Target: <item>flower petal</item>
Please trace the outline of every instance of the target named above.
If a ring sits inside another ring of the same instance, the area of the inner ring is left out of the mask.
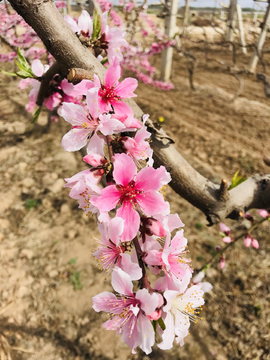
[[[129,182],[133,179],[137,171],[136,166],[132,159],[127,155],[123,153],[121,154],[116,154],[114,157],[114,165],[113,176],[116,183],[125,186],[127,186]]]
[[[121,69],[119,64],[116,58],[114,58],[112,64],[107,70],[104,77],[104,86],[108,87],[108,88],[116,86],[121,75]]]
[[[124,228],[124,221],[123,219],[119,217],[116,217],[110,221],[108,228],[108,233],[109,237],[114,244],[117,245],[119,244],[120,240],[120,236],[123,232]]]
[[[79,150],[86,145],[88,139],[89,131],[85,129],[78,129],[74,128],[76,129],[71,129],[68,133],[64,135],[61,142],[62,146],[65,151],[75,151]]]
[[[163,196],[159,193],[150,190],[146,192],[145,193],[136,195],[136,199],[139,205],[143,211],[145,215],[150,216],[158,214],[166,211],[168,207],[168,205],[164,200]]]
[[[36,75],[37,77],[41,77],[43,75],[44,71],[44,67],[40,60],[39,59],[35,59],[32,63],[32,64],[31,68],[35,76]]]
[[[93,197],[93,199],[91,199],[92,204],[96,206],[100,211],[109,211],[113,209],[116,205],[120,197],[120,194],[115,185],[110,185],[108,186],[102,190],[101,195],[98,197]]]
[[[125,242],[126,241],[130,241],[136,236],[139,229],[140,223],[140,217],[136,210],[133,207],[131,203],[128,203],[124,204],[117,210],[116,215],[124,219],[125,220],[124,229],[124,230],[121,236],[121,241]]]
[[[136,97],[137,95],[132,92],[137,88],[138,84],[138,82],[136,79],[132,78],[127,78],[125,79],[115,87],[115,91],[119,97],[120,96],[123,99],[127,98]]]
[[[133,292],[133,284],[131,280],[130,276],[121,269],[117,267],[115,267],[112,274],[112,280],[111,282],[114,289],[114,290],[120,294],[127,295],[134,297]]]

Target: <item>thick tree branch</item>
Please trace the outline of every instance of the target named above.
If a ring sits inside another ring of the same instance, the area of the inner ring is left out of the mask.
[[[227,217],[237,219],[245,211],[251,208],[270,208],[270,175],[254,175],[238,186],[227,192],[226,201],[221,195],[224,191],[224,184],[221,188],[205,178],[189,165],[178,152],[172,144],[173,142],[162,129],[160,130],[150,119],[147,122],[148,129],[152,134],[151,145],[154,151],[155,162],[157,166],[164,165],[170,173],[172,177],[171,186],[176,192],[196,207],[205,213],[208,219],[210,224],[216,223]],[[55,58],[62,68],[62,73],[67,74],[69,69],[74,68],[81,68],[96,73],[101,80],[105,74],[105,69],[88,49],[82,45],[77,37],[72,31],[54,5],[53,1],[43,0],[10,0],[11,5],[26,21],[36,31],[48,50]],[[140,118],[143,113],[133,100],[129,100],[128,103],[134,112],[135,117]]]

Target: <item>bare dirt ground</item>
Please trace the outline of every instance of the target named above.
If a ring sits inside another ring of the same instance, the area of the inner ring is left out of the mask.
[[[78,203],[68,197],[68,189],[63,189],[64,179],[85,168],[81,153],[67,153],[62,150],[60,143],[62,137],[69,127],[62,119],[57,123],[48,123],[47,114],[42,114],[38,124],[31,124],[31,117],[24,109],[28,92],[17,89],[17,81],[0,74],[1,83],[0,100],[1,159],[0,180],[0,255],[1,259],[0,278],[0,343],[6,354],[10,351],[13,360],[30,360],[143,359],[207,360],[244,359],[270,359],[270,260],[269,223],[259,229],[256,235],[260,243],[259,250],[244,247],[241,240],[229,251],[225,268],[221,272],[217,266],[209,270],[208,279],[214,286],[213,290],[205,296],[206,303],[202,315],[204,319],[191,327],[191,334],[182,348],[176,347],[171,351],[161,352],[155,347],[153,353],[147,357],[139,351],[134,356],[120,338],[102,328],[102,324],[108,316],[97,314],[92,310],[91,298],[99,292],[112,289],[109,283],[96,267],[91,254],[96,245],[93,237],[99,237],[94,218],[89,220],[77,207]],[[156,120],[161,116],[165,117],[164,128],[175,141],[180,152],[196,169],[218,183],[223,176],[229,180],[238,169],[244,175],[270,172],[262,160],[263,154],[270,154],[269,130],[270,103],[263,93],[263,86],[254,76],[243,75],[244,91],[234,102],[230,102],[237,88],[237,81],[214,62],[201,60],[195,72],[195,92],[189,89],[185,59],[175,56],[173,81],[177,87],[173,91],[165,92],[140,84],[137,92],[139,105]],[[172,213],[177,212],[186,225],[185,231],[194,268],[201,267],[210,257],[210,253],[216,244],[221,245],[218,227],[206,228],[205,216],[168,188],[166,197],[170,201]],[[211,51],[211,57],[224,59],[225,54],[219,50]],[[197,55],[201,53],[202,48],[193,49]],[[7,70],[13,70],[9,65],[2,65]],[[240,58],[241,63],[247,63],[247,59]]]

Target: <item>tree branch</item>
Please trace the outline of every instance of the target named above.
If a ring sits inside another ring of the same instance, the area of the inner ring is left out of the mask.
[[[36,103],[38,106],[42,106],[44,100],[47,94],[49,87],[50,82],[54,76],[55,75],[60,73],[61,71],[61,67],[59,63],[57,62],[55,62],[46,72],[42,77],[41,84],[38,95]]]
[[[228,192],[226,201],[220,198],[222,189],[201,175],[192,167],[187,162],[179,153],[172,144],[173,142],[166,134],[163,130],[158,128],[151,120],[147,120],[147,126],[152,135],[151,140],[151,146],[154,151],[154,157],[156,166],[164,165],[172,176],[172,180],[170,184],[174,191],[180,195],[200,210],[206,215],[210,225],[214,224],[227,217],[237,219],[247,210],[251,208],[270,208],[270,175],[254,175],[239,185]],[[102,79],[105,73],[105,69],[88,49],[81,44],[79,40],[66,23],[54,4],[52,0],[10,0],[10,3],[13,7],[37,33],[49,51],[61,66],[62,72],[66,75],[71,68],[81,68],[96,73],[98,77]],[[143,114],[141,110],[133,100],[129,99],[127,102],[132,109],[136,118],[140,118]]]

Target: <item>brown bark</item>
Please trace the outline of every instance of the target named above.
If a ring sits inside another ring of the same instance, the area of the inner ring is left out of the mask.
[[[203,211],[207,217],[210,224],[217,223],[222,219],[227,217],[237,219],[242,213],[251,208],[270,208],[270,175],[254,175],[238,186],[227,192],[225,197],[220,195],[225,193],[225,184],[218,186],[214,184],[200,174],[193,168],[189,165],[172,144],[173,142],[162,129],[160,130],[151,120],[147,121],[148,130],[152,133],[151,141],[151,145],[154,151],[155,166],[164,165],[170,173],[172,177],[171,186],[176,192],[196,207]],[[81,68],[96,73],[100,79],[103,79],[105,69],[88,49],[83,46],[79,40],[66,23],[54,5],[53,1],[47,0],[9,0],[12,6],[34,29],[42,40],[49,51],[61,66],[62,73],[67,74],[69,69],[74,68]],[[127,102],[131,107],[136,118],[140,118],[143,114],[141,110],[133,100],[129,99]]]

